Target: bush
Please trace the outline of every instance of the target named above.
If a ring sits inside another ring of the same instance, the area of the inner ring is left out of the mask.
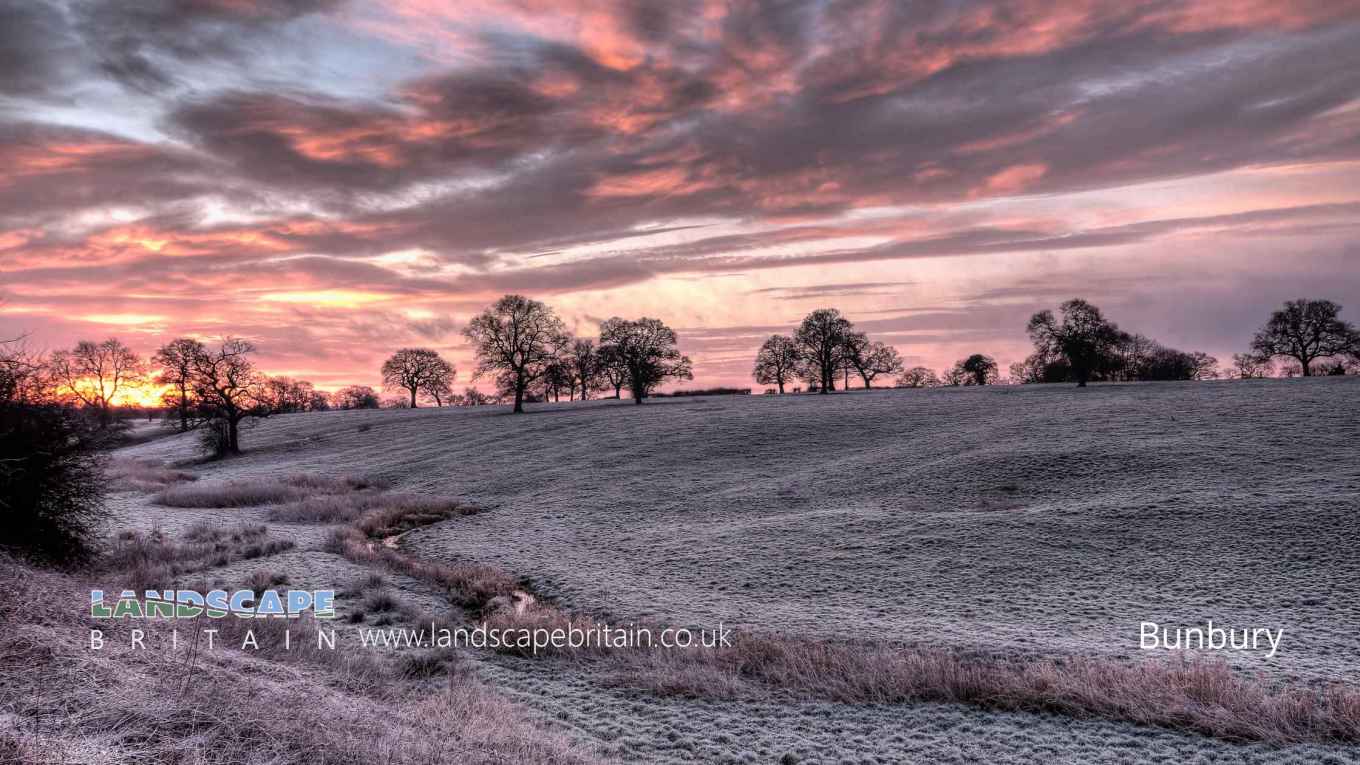
[[[67,406],[0,401],[0,544],[39,561],[61,564],[76,563],[91,558],[99,526],[105,515],[103,461],[96,451],[91,433],[78,413]]]

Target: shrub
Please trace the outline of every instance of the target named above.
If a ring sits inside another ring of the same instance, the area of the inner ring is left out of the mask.
[[[0,544],[37,560],[59,564],[85,561],[93,555],[98,526],[105,516],[103,462],[85,423],[73,409],[60,405],[16,403],[0,400]]]

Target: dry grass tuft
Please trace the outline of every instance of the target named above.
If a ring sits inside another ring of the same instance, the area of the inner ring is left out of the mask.
[[[97,565],[98,571],[122,577],[133,590],[162,589],[175,584],[182,576],[240,560],[258,558],[279,553],[294,547],[293,541],[268,539],[267,527],[260,525],[245,525],[223,528],[199,524],[191,528],[181,541],[169,539],[157,528],[146,534],[130,531],[121,532]]]
[[[109,490],[114,492],[127,491],[152,492],[162,490],[169,486],[198,480],[197,476],[191,473],[175,469],[154,461],[123,458],[113,458],[106,467],[106,475],[109,481]]]
[[[493,598],[502,595],[508,596],[521,586],[516,579],[499,569],[479,564],[446,564],[420,561],[365,536],[358,528],[349,526],[336,529],[328,538],[327,549],[357,563],[381,565],[391,570],[437,586],[445,591],[451,602],[479,613]]]
[[[153,501],[164,506],[187,508],[232,508],[274,505],[291,502],[299,502],[321,495],[340,495],[352,492],[384,489],[386,484],[376,480],[354,477],[327,478],[303,475],[295,475],[283,478],[249,482],[220,482],[190,486],[173,486],[161,491],[153,497]]]
[[[1200,733],[1232,741],[1303,742],[1360,742],[1360,693],[1339,685],[1324,690],[1276,686],[1236,673],[1222,662],[1151,661],[1128,664],[1083,656],[1060,660],[981,654],[922,647],[902,649],[873,644],[859,645],[738,635],[730,648],[713,650],[610,652],[621,660],[617,681],[660,694],[713,698],[741,698],[771,690],[807,698],[852,703],[955,702],[1008,711],[1053,712],[1079,717],[1101,717]]]
[[[345,523],[353,521],[374,507],[379,498],[374,495],[326,495],[309,497],[298,501],[271,507],[267,516],[271,521],[293,523]]]
[[[477,508],[448,500],[403,494],[384,494],[378,507],[357,519],[356,527],[369,538],[382,538],[393,537],[415,528],[443,521],[453,517],[476,514]]]
[[[453,501],[407,494],[369,491],[358,491],[347,494],[330,494],[308,497],[299,501],[274,506],[269,510],[268,519],[278,522],[349,523],[362,520],[364,533],[377,537],[395,535],[409,529],[457,516],[475,513],[476,509]]]

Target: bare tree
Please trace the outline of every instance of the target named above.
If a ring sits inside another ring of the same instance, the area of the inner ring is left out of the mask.
[[[614,389],[614,399],[620,399],[622,387],[628,382],[628,366],[617,348],[606,345],[602,345],[597,349],[597,353],[601,367],[601,373],[606,383]]]
[[[1249,379],[1270,377],[1273,373],[1274,362],[1268,357],[1264,358],[1254,353],[1235,353],[1233,357],[1234,368],[1238,377],[1242,379]]]
[[[559,356],[549,363],[539,381],[540,390],[544,401],[560,401],[560,394],[563,389],[568,390],[570,397],[574,392],[574,376],[567,356]]]
[[[1083,300],[1073,299],[1060,305],[1061,322],[1057,321],[1051,311],[1046,310],[1033,314],[1026,328],[1039,354],[1046,358],[1060,356],[1066,359],[1079,387],[1085,387],[1103,360],[1109,357],[1120,342],[1121,336],[1117,326],[1105,319],[1097,307]]]
[[[25,335],[0,341],[0,403],[34,404],[48,402],[52,397],[53,382],[50,378],[50,368],[43,358],[28,349]]]
[[[285,377],[265,378],[261,386],[261,398],[259,403],[267,409],[270,414],[282,414],[312,411],[329,407],[324,395],[319,393],[311,382]]]
[[[206,439],[216,454],[240,454],[239,435],[240,423],[247,418],[265,416],[270,412],[261,402],[265,397],[263,386],[264,379],[248,356],[256,350],[252,343],[239,338],[227,337],[216,350],[208,349],[194,359],[193,385],[195,398],[199,403],[208,427]]]
[[[983,354],[973,354],[965,359],[959,361],[951,372],[949,377],[951,385],[970,385],[983,386],[995,383],[998,377],[998,366],[994,359]]]
[[[514,397],[514,412],[523,412],[523,400],[528,387],[543,375],[567,341],[565,327],[555,313],[543,303],[518,295],[506,295],[471,321],[463,333],[475,347],[478,361],[475,377],[490,373],[496,375]]]
[[[474,387],[468,386],[465,389],[461,397],[461,404],[464,406],[476,406],[485,405],[493,402],[493,397],[484,394]]]
[[[1213,380],[1219,377],[1218,361],[1216,357],[1200,351],[1186,353],[1189,361],[1189,380]]]
[[[434,350],[423,348],[404,348],[399,350],[382,365],[381,371],[384,384],[390,388],[400,388],[409,392],[410,408],[418,407],[417,396],[422,393],[437,398],[448,395],[451,382],[456,374],[454,367],[446,361]]]
[[[1354,353],[1360,346],[1360,335],[1352,325],[1338,318],[1341,306],[1329,300],[1299,300],[1287,301],[1283,308],[1274,312],[1266,325],[1254,336],[1251,349],[1259,356],[1270,358],[1278,356],[1288,357],[1298,361],[1302,376],[1312,376],[1314,360]]]
[[[856,371],[863,381],[866,390],[872,388],[872,382],[877,376],[885,374],[900,374],[904,368],[899,352],[893,347],[879,341],[869,341],[864,333],[852,332],[847,340],[845,356],[848,367]]]
[[[102,428],[110,424],[113,401],[120,391],[143,381],[146,369],[141,358],[115,337],[102,342],[80,341],[73,350],[63,350],[52,355],[50,365],[59,384],[86,406],[98,411]]]
[[[155,382],[170,388],[164,397],[165,403],[178,415],[180,432],[187,432],[192,426],[194,360],[207,352],[202,342],[189,338],[178,338],[164,345],[153,355],[152,362],[161,368]]]
[[[924,366],[917,366],[906,371],[898,378],[897,387],[913,388],[930,387],[937,387],[942,383],[935,372]]]
[[[433,398],[437,407],[442,407],[448,405],[453,405],[453,400],[455,396],[452,386],[452,380],[456,373],[451,373],[447,378],[437,379],[430,382],[423,389],[426,395]]]
[[[596,349],[594,340],[577,338],[571,343],[566,359],[568,372],[574,389],[579,389],[581,393],[581,400],[588,400],[592,391],[601,390],[605,382],[604,363]]]
[[[810,379],[816,382],[819,392],[825,394],[834,390],[835,375],[845,362],[846,343],[853,330],[853,325],[835,309],[819,309],[809,314],[802,322],[796,332],[794,338],[807,365],[807,373]]]
[[[628,372],[628,384],[636,404],[641,404],[654,388],[668,378],[689,380],[693,378],[691,360],[678,352],[676,333],[659,320],[652,317],[629,321],[615,316],[601,324],[600,345],[615,348]]]
[[[753,375],[756,381],[763,385],[776,385],[780,394],[785,393],[785,384],[794,381],[803,375],[803,360],[796,342],[788,336],[775,334],[770,336],[762,345],[757,354]]]
[[[379,409],[381,401],[376,391],[370,386],[353,385],[338,390],[332,397],[335,408],[348,410],[359,409]]]

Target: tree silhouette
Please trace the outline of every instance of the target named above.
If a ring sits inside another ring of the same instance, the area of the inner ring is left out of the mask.
[[[1360,352],[1360,336],[1352,325],[1338,318],[1341,306],[1329,300],[1299,300],[1287,301],[1282,309],[1273,312],[1268,322],[1254,337],[1251,348],[1258,355],[1266,358],[1281,356],[1298,360],[1302,376],[1311,376],[1314,370],[1310,367],[1315,360]]]
[[[565,327],[552,310],[542,303],[513,293],[503,297],[472,320],[463,332],[476,350],[478,364],[474,379],[485,374],[497,375],[498,388],[503,387],[513,394],[513,412],[523,413],[523,400],[529,385],[538,380],[557,357],[560,349],[568,342]]]
[[[1254,353],[1235,353],[1233,357],[1234,367],[1238,377],[1242,379],[1249,379],[1269,377],[1273,372],[1273,361],[1268,357],[1264,358]]]
[[[435,351],[423,348],[404,348],[399,350],[382,365],[381,371],[384,383],[390,388],[400,388],[409,392],[410,408],[417,408],[417,394],[422,393],[437,397],[447,397],[451,382],[456,374],[454,368]]]
[[[311,382],[287,377],[273,377],[265,379],[261,386],[261,397],[260,404],[267,409],[270,414],[283,414],[324,410],[330,407],[325,395],[317,391]]]
[[[940,386],[941,381],[934,371],[924,366],[916,366],[902,373],[897,382],[897,387],[913,388],[930,387]]]
[[[57,401],[43,359],[27,351],[20,338],[0,340],[0,548],[16,550],[25,556],[58,563],[81,562],[93,556],[107,516],[103,503],[107,482],[98,440],[90,430],[89,418],[81,416],[70,404]]]
[[[1121,335],[1116,325],[1106,320],[1096,306],[1080,299],[1066,301],[1060,306],[1061,322],[1057,321],[1051,311],[1046,310],[1033,314],[1026,329],[1039,354],[1047,359],[1059,355],[1066,360],[1079,387],[1085,387],[1102,362],[1110,356],[1120,341]]]
[[[359,409],[378,409],[381,405],[381,400],[376,391],[370,386],[353,385],[341,389],[334,394],[333,399],[335,408],[348,410]]]
[[[196,358],[206,353],[206,348],[200,341],[189,338],[178,338],[162,346],[152,358],[152,362],[161,368],[155,381],[170,388],[164,397],[165,402],[175,411],[179,421],[179,430],[184,433],[191,429],[192,410],[194,405],[192,396],[194,363]]]
[[[641,404],[654,388],[668,378],[692,380],[692,364],[689,358],[680,354],[676,346],[677,338],[676,333],[658,319],[650,318],[631,320],[614,317],[601,324],[600,345],[614,349],[627,371],[628,384],[636,404]]]
[[[959,361],[951,372],[950,379],[950,385],[969,385],[984,386],[995,382],[998,375],[998,366],[994,359],[983,354],[973,354],[965,359]]]
[[[52,371],[59,383],[82,403],[98,412],[101,428],[110,425],[114,397],[126,387],[140,383],[144,379],[145,366],[140,357],[115,337],[102,342],[80,341],[73,350],[64,350],[53,354],[50,363]]]
[[[614,389],[614,399],[621,399],[621,390],[628,380],[628,367],[618,348],[603,344],[596,350],[600,364],[600,370],[605,382]]]
[[[866,390],[872,388],[872,382],[877,376],[887,374],[900,374],[904,368],[899,352],[893,347],[879,341],[869,341],[865,333],[851,332],[847,339],[845,353],[845,362],[849,369],[853,369],[862,379]]]
[[[835,309],[817,309],[804,318],[797,330],[794,338],[807,365],[809,378],[816,381],[820,393],[826,394],[834,390],[834,380],[836,373],[844,365],[847,340],[853,331],[853,325]]]
[[[593,340],[579,338],[573,340],[566,353],[565,363],[570,385],[574,389],[580,389],[581,400],[588,400],[592,391],[600,390],[604,383],[603,363]]]
[[[193,378],[194,397],[198,402],[209,429],[205,436],[205,442],[215,454],[240,454],[239,428],[242,421],[249,417],[265,416],[270,412],[262,403],[266,398],[263,388],[264,378],[256,369],[249,357],[256,349],[249,341],[227,336],[216,350],[206,349],[195,357],[193,363]]]
[[[776,334],[770,336],[762,345],[757,354],[753,375],[756,381],[763,385],[776,385],[780,395],[785,392],[785,384],[802,376],[804,364],[797,344],[791,337]]]

